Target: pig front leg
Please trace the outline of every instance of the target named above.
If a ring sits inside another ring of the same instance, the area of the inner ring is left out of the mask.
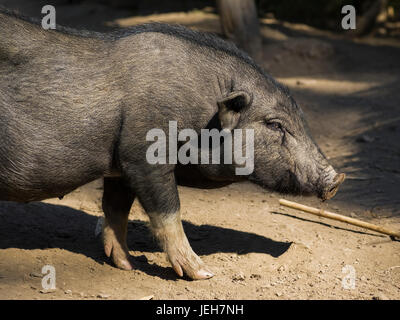
[[[105,216],[105,222],[103,228],[103,238],[104,250],[107,256],[111,258],[114,264],[119,268],[125,270],[132,270],[132,266],[129,260],[130,257],[126,241],[127,233],[128,216],[135,197],[134,194],[130,188],[126,186],[121,178],[114,178],[104,177],[104,189],[102,205]]]
[[[175,213],[161,214],[149,214],[151,227],[153,233],[163,249],[167,254],[169,260],[175,272],[182,278],[184,272],[189,277],[194,280],[211,278],[213,275],[198,256],[192,249],[184,232],[181,220],[180,211],[173,212]]]
[[[177,187],[173,170],[169,172],[158,172],[155,169],[141,180],[136,174],[134,185],[140,201],[150,219],[150,226],[153,233],[161,248],[165,251],[172,266],[176,273],[181,277],[185,274],[192,279],[207,279],[212,277],[213,273],[209,271],[202,261],[192,249],[186,236],[182,224],[180,210],[180,205]]]

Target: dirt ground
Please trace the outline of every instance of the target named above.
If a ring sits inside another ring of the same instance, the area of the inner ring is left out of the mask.
[[[298,24],[285,23],[271,19],[263,19],[264,55],[263,67],[289,87],[298,103],[304,110],[314,137],[335,168],[349,176],[335,198],[325,203],[313,198],[284,196],[266,191],[249,183],[241,183],[215,190],[204,190],[181,187],[180,192],[185,230],[194,249],[215,273],[215,277],[206,281],[193,281],[177,278],[166,259],[149,234],[147,218],[137,201],[130,214],[128,242],[136,269],[130,272],[115,269],[104,255],[99,237],[94,235],[101,213],[102,181],[95,181],[74,191],[62,200],[52,199],[39,203],[21,204],[0,202],[0,299],[138,299],[151,296],[155,299],[400,299],[400,241],[392,241],[387,237],[342,223],[279,207],[278,199],[282,197],[374,223],[400,231],[400,41],[395,38],[368,38],[352,40]],[[109,8],[89,2],[82,7],[64,3],[57,7],[57,23],[100,30],[115,26],[126,26],[147,21],[159,21],[179,23],[205,31],[220,32],[218,18],[209,8],[187,12],[173,12],[135,17],[127,9]],[[56,291],[42,291],[41,272],[43,265],[53,265],[56,271]],[[1,0],[0,4],[18,8],[26,14],[34,15],[41,2],[13,1]],[[352,289],[342,285],[354,272],[356,286]]]

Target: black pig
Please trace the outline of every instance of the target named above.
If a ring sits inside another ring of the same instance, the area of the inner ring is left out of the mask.
[[[128,214],[136,196],[148,214],[152,231],[166,253],[176,273],[181,276],[185,273],[192,279],[208,278],[213,275],[191,248],[182,227],[175,164],[149,164],[145,155],[150,142],[146,140],[146,134],[152,127],[167,130],[170,119],[178,122],[178,129],[190,128],[198,132],[217,120],[215,126],[224,129],[254,129],[254,170],[249,176],[236,176],[235,164],[207,165],[201,164],[192,166],[202,177],[220,182],[231,182],[245,178],[271,190],[301,194],[314,194],[325,200],[334,195],[345,176],[335,172],[309,134],[301,110],[285,88],[260,69],[248,56],[233,45],[216,37],[177,26],[161,24],[147,24],[106,34],[73,30],[59,27],[55,30],[44,30],[37,24],[25,18],[20,18],[3,9],[0,13],[0,200],[26,202],[61,196],[90,181],[104,177],[103,209],[106,217],[103,235],[105,253],[110,256],[117,267],[128,270],[132,268],[126,243]]]

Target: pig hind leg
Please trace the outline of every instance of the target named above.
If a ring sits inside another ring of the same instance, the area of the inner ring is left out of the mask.
[[[125,270],[132,270],[132,265],[129,259],[130,257],[127,245],[127,232],[128,216],[135,197],[131,189],[125,185],[123,180],[120,178],[112,178],[106,177],[104,180],[104,190],[102,204],[105,217],[105,222],[103,228],[103,242],[106,255],[111,258],[114,264],[119,268]]]

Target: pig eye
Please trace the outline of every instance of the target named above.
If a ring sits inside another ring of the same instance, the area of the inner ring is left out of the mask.
[[[278,122],[272,121],[267,121],[266,124],[267,128],[268,128],[275,131],[283,131],[282,125]]]

